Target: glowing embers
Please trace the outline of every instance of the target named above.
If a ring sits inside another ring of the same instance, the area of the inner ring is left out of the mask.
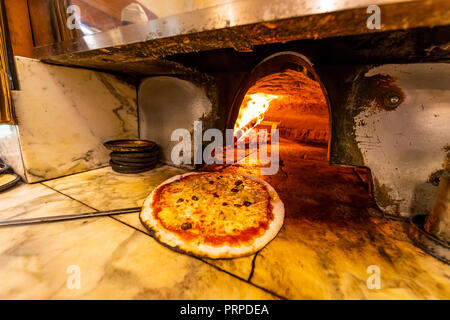
[[[264,117],[264,113],[269,109],[270,103],[273,100],[280,97],[277,95],[267,94],[259,92],[254,94],[247,94],[245,97],[241,107],[239,113],[234,129],[234,134],[241,137],[245,136],[251,129],[256,127],[263,121]]]

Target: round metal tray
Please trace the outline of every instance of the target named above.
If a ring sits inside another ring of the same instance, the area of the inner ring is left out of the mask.
[[[115,152],[133,152],[151,150],[156,147],[156,143],[146,140],[128,140],[124,139],[122,140],[116,140],[108,141],[104,143],[104,146],[108,149]]]
[[[152,169],[157,165],[156,161],[153,163],[140,166],[132,166],[116,164],[111,159],[110,164],[110,165],[115,172],[128,174],[139,173],[151,170]]]

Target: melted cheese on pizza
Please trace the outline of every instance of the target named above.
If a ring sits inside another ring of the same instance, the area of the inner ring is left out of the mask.
[[[152,205],[154,217],[159,221],[164,228],[178,234],[185,239],[190,241],[212,245],[221,245],[225,244],[234,245],[248,242],[264,233],[268,228],[273,216],[269,192],[264,184],[241,175],[216,173],[205,173],[203,174],[187,176],[161,187],[155,195]]]

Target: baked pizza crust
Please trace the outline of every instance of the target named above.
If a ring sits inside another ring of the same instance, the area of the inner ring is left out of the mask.
[[[152,236],[160,243],[176,251],[196,256],[215,259],[234,258],[248,256],[253,254],[260,250],[272,240],[273,240],[280,230],[283,224],[285,214],[284,205],[273,187],[266,182],[256,177],[245,175],[240,175],[261,183],[266,186],[270,196],[270,202],[274,219],[270,222],[269,227],[263,235],[255,238],[251,245],[228,246],[228,245],[213,246],[206,244],[193,244],[188,242],[175,233],[165,229],[158,220],[154,218],[151,205],[158,190],[163,186],[191,175],[206,174],[206,172],[192,172],[181,175],[175,176],[165,181],[153,190],[149,197],[144,202],[140,215],[140,219],[142,223],[149,231]]]

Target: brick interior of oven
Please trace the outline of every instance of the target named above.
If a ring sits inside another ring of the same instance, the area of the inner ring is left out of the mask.
[[[274,175],[261,175],[261,164],[252,160],[248,157],[231,166],[206,166],[204,170],[221,170],[225,172],[238,172],[259,176],[270,183],[277,190],[285,205],[287,218],[303,217],[318,220],[339,220],[344,217],[361,218],[374,203],[371,193],[371,178],[369,169],[345,166],[330,165],[328,153],[331,127],[328,100],[319,79],[312,69],[305,64],[292,64],[292,60],[300,61],[295,56],[287,65],[278,58],[278,62],[266,62],[249,77],[250,86],[243,96],[237,100],[239,107],[232,118],[235,131],[241,126],[246,130],[253,128],[256,132],[260,129],[278,128],[280,133],[279,154],[279,171]],[[270,100],[268,109],[256,119],[243,125],[239,123],[247,112],[256,105],[252,98],[256,96],[260,98],[265,96]]]

